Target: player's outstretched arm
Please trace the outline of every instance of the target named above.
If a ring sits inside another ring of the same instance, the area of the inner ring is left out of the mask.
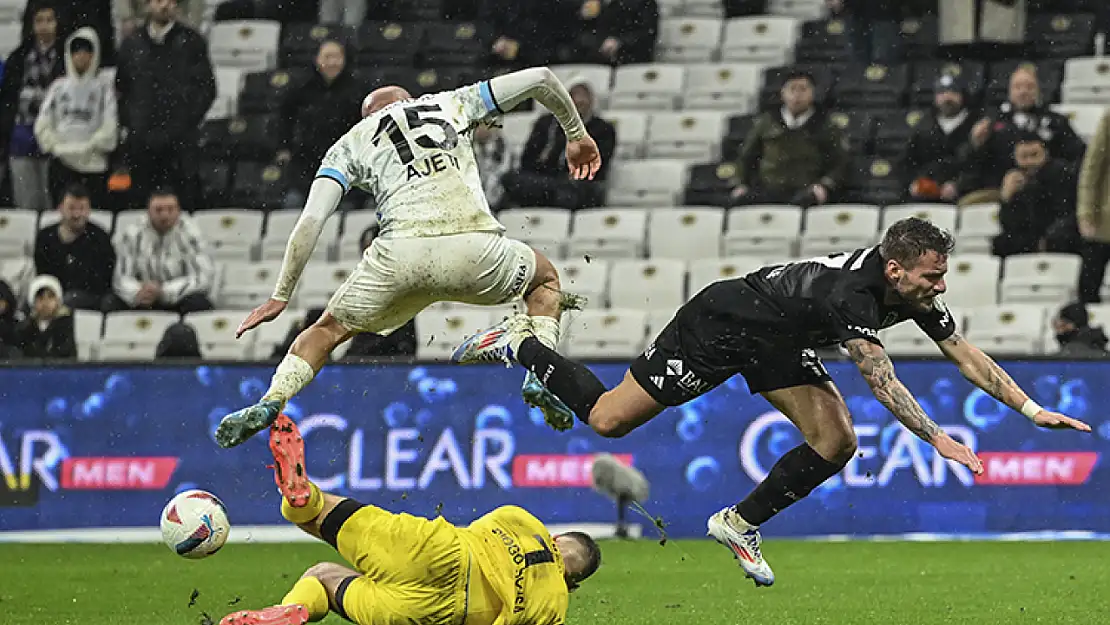
[[[957,364],[962,375],[973,384],[1012,409],[1021,413],[1040,427],[1053,428],[1069,428],[1087,432],[1091,430],[1088,424],[1055,412],[1045,410],[1033,401],[1007,373],[987,354],[955,332],[948,338],[938,342],[939,347],[948,359]]]
[[[874,395],[904,426],[920,438],[934,446],[943,457],[959,462],[978,474],[983,472],[983,464],[972,450],[951,438],[927,415],[913,396],[900,380],[896,377],[893,364],[881,346],[864,339],[851,339],[844,344],[848,354],[870,386]]]

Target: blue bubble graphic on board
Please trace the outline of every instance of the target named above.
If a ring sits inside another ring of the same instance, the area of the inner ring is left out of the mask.
[[[475,429],[510,428],[512,425],[512,416],[510,411],[504,406],[491,404],[483,408],[475,417]]]
[[[422,409],[417,412],[415,419],[416,427],[425,427],[432,423],[435,414],[429,409]]]
[[[115,399],[124,397],[130,395],[133,388],[132,380],[126,375],[119,373],[114,373],[108,377],[105,383],[105,392],[108,398]]]
[[[800,433],[794,428],[792,424],[779,422],[774,424],[769,428],[770,433],[767,437],[767,449],[770,454],[776,457],[782,456],[791,449],[798,445],[802,439]]]
[[[85,419],[94,419],[103,415],[105,406],[105,398],[103,393],[98,392],[94,392],[82,403],[81,410],[81,417]]]
[[[49,418],[54,419],[64,419],[69,406],[68,401],[64,398],[60,397],[56,397],[49,400],[46,407],[46,413]]]
[[[685,477],[688,484],[695,490],[701,492],[707,491],[716,484],[720,475],[720,468],[717,460],[709,456],[701,456],[692,460],[687,466],[685,470]]]
[[[952,380],[945,378],[936,379],[931,388],[931,392],[933,399],[936,403],[937,409],[948,415],[955,413],[958,408],[958,400]]]
[[[205,387],[211,387],[214,383],[214,377],[212,374],[212,369],[207,366],[198,366],[195,370],[195,377],[200,384]]]
[[[1062,384],[1060,388],[1060,400],[1056,410],[1074,418],[1082,419],[1086,418],[1090,409],[1088,400],[1089,390],[1085,380],[1072,379]]]
[[[698,440],[703,434],[705,429],[700,416],[695,411],[684,411],[684,415],[679,421],[676,426],[676,432],[680,440],[687,443]]]
[[[389,428],[400,428],[409,425],[409,418],[411,414],[411,410],[409,406],[402,402],[392,402],[384,409],[382,415]]]
[[[457,390],[457,385],[454,380],[448,379],[439,379],[431,377],[426,377],[419,380],[417,387],[418,392],[426,402],[431,403],[442,401],[452,396]]]
[[[566,453],[570,455],[578,455],[591,453],[593,448],[591,441],[582,437],[572,437],[567,444],[567,449]]]
[[[1106,440],[1110,440],[1110,421],[1106,421],[1098,426],[1097,431],[1098,435],[1102,438]]]
[[[252,377],[243,379],[239,385],[239,394],[243,400],[253,403],[257,401],[266,393],[267,386],[260,378]]]
[[[422,367],[415,367],[410,370],[408,374],[407,379],[410,384],[415,384],[427,376],[427,372],[426,368]]]
[[[981,431],[989,431],[999,424],[1010,413],[1009,408],[1001,404],[980,389],[976,388],[965,398],[963,407],[964,419],[973,427]]]

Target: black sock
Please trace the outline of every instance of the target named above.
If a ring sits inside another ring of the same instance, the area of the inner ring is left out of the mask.
[[[736,511],[747,523],[759,526],[787,507],[806,496],[815,488],[840,471],[844,465],[830,462],[822,457],[805,442],[789,451],[777,461],[765,479],[741,502],[734,507]]]
[[[603,383],[584,365],[565,358],[553,350],[547,347],[534,337],[528,337],[520,345],[516,355],[517,361],[537,376],[548,389],[574,411],[579,420],[588,425],[589,414],[600,398],[607,390]]]

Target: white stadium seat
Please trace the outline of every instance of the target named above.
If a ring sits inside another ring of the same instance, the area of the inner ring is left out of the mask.
[[[643,253],[649,211],[641,208],[625,208],[610,207],[578,210],[574,213],[572,231],[567,248],[566,256],[570,258],[581,258],[586,257],[616,259],[641,257]]]
[[[1051,108],[1056,112],[1067,117],[1073,130],[1086,142],[1090,142],[1096,131],[1098,124],[1106,109],[1105,104],[1054,104]]]
[[[786,65],[793,61],[793,48],[799,36],[801,21],[796,18],[781,16],[757,16],[755,17],[738,17],[727,20],[725,25],[721,55],[723,61],[750,62],[777,66]]]
[[[1000,265],[999,258],[983,254],[960,254],[951,256],[948,261],[948,273],[946,277],[947,291],[943,297],[944,301],[954,308],[988,306],[996,303]]]
[[[608,304],[608,291],[611,262],[603,259],[592,259],[588,261],[583,258],[577,257],[558,261],[554,263],[559,273],[561,290],[587,298],[586,306],[595,309],[606,308]]]
[[[684,0],[681,12],[682,15],[688,17],[700,17],[719,18],[723,17],[724,11],[723,3],[719,0]]]
[[[609,102],[610,108],[632,110],[673,110],[684,87],[685,69],[682,65],[658,63],[622,65],[615,70],[614,83]]]
[[[257,262],[240,261],[242,262],[229,262],[224,265],[224,277],[219,304],[222,308],[250,310],[266,301],[273,292],[281,267],[281,261]]]
[[[284,344],[291,330],[302,325],[306,317],[306,311],[301,309],[287,309],[279,318],[271,322],[262,324],[250,332],[254,337],[251,357],[256,360],[267,360],[272,358],[276,347]]]
[[[435,310],[424,310],[416,316],[415,323],[417,338],[417,358],[425,360],[448,360],[454,349],[468,337],[488,328],[493,323],[489,309],[469,309],[457,308],[449,311]]]
[[[651,158],[680,158],[689,160],[706,161],[716,158],[719,152],[719,146],[724,129],[725,121],[722,112],[699,112],[655,113],[649,118],[646,157]]]
[[[193,215],[193,219],[207,240],[214,260],[250,260],[254,250],[261,238],[263,215],[262,211],[243,209],[202,210]]]
[[[893,326],[879,331],[879,337],[883,344],[886,351],[892,354],[908,356],[935,356],[941,353],[936,343],[931,339],[912,321],[904,321]]]
[[[541,251],[550,259],[562,258],[563,244],[569,238],[571,219],[571,211],[567,209],[538,207],[526,207],[503,210],[496,217],[505,227],[507,236],[521,241]]]
[[[261,246],[261,259],[266,260],[279,260],[283,258],[288,239],[300,215],[300,211],[276,211],[270,213],[266,221],[266,227]],[[328,260],[330,249],[338,238],[340,219],[334,212],[325,223],[311,258],[316,261],[323,261]]]
[[[905,218],[916,217],[927,220],[954,235],[956,230],[958,211],[955,205],[923,203],[909,203],[889,206],[883,209],[881,230],[885,232],[891,224]]]
[[[772,15],[789,16],[799,18],[803,20],[815,20],[820,19],[826,15],[826,0],[770,0],[767,5],[767,13]]]
[[[1001,301],[1006,304],[1015,303],[1039,303],[1050,304],[1062,302],[1071,299],[1076,289],[1081,263],[1080,257],[1072,254],[1041,253],[1033,254],[1014,255],[1006,258],[1003,265],[1003,278],[1001,282]]]
[[[618,139],[614,154],[615,160],[631,160],[641,158],[646,149],[648,125],[650,114],[642,111],[614,111],[605,113],[605,119],[613,125]]]
[[[754,112],[762,85],[764,67],[760,64],[744,63],[722,63],[692,65],[687,71],[687,82],[683,102],[685,110],[714,110],[725,111],[732,115],[741,115]]]
[[[341,262],[357,262],[362,256],[363,251],[360,246],[360,239],[365,230],[379,221],[375,212],[371,210],[346,211],[343,220],[342,234],[336,243],[337,251],[337,260]]]
[[[1063,103],[1071,104],[1110,104],[1110,60],[1104,57],[1074,57],[1066,60],[1063,84],[1061,86]]]
[[[154,358],[155,348],[168,328],[180,320],[179,314],[167,312],[149,312],[125,311],[108,314],[105,318],[104,333],[99,352],[99,360],[150,360]]]
[[[327,304],[331,297],[344,283],[354,268],[351,264],[311,262],[306,267],[298,284],[297,295],[298,301],[307,308],[323,307]]]
[[[722,37],[723,23],[720,19],[708,18],[676,18],[659,20],[659,38],[656,48],[656,57],[662,62],[709,62],[719,49]]]
[[[581,359],[596,358],[630,358],[639,354],[643,347],[647,321],[647,312],[642,310],[624,310],[620,309],[600,310],[586,310],[567,314],[563,317],[568,320],[562,332],[566,342],[561,342],[568,356]]]
[[[216,95],[211,107],[206,115],[206,119],[226,119],[237,115],[239,95],[243,87],[244,73],[243,68],[233,67],[216,67],[214,71],[216,84]]]
[[[37,232],[38,212],[29,210],[4,208],[0,210],[0,258],[16,258],[30,255]]]
[[[651,260],[636,260],[614,261],[610,276],[610,304],[612,308],[648,310],[667,308],[679,308],[685,301],[686,264],[681,260],[653,259]]]
[[[880,209],[876,206],[856,204],[834,204],[810,208],[806,212],[805,231],[801,239],[800,256],[807,257],[834,253],[873,244],[877,240],[880,214]]]
[[[147,211],[142,209],[137,209],[133,210],[127,210],[121,211],[116,214],[112,236],[113,242],[118,242],[126,231],[132,227],[137,225],[143,223],[147,216]]]
[[[1001,206],[997,203],[969,204],[959,209],[959,226],[956,233],[956,252],[960,254],[968,254],[991,253],[991,240],[1001,232],[998,214]]]
[[[549,68],[565,85],[574,80],[585,79],[594,89],[598,107],[604,107],[607,102],[613,79],[611,66],[598,64],[567,64],[565,65],[553,65]]]
[[[967,339],[988,353],[1007,354],[1031,354],[1042,353],[1044,348],[1043,342],[1044,326],[1046,322],[1046,311],[1043,307],[1029,304],[1021,305],[1014,304],[967,309]]]
[[[677,311],[674,309],[655,309],[648,311],[646,321],[646,332],[643,344],[641,349],[646,349],[650,343],[660,332],[674,317]]]
[[[686,181],[688,165],[686,161],[671,159],[655,159],[647,161],[618,162],[613,165],[607,202],[612,205],[641,206],[663,206],[673,204]]]
[[[723,208],[715,207],[701,207],[690,206],[652,209],[648,227],[648,246],[649,256],[654,259],[668,259],[691,260],[718,257],[725,213]]]
[[[753,256],[785,259],[793,257],[795,253],[795,246],[801,234],[804,211],[799,207],[791,205],[755,205],[751,206],[734,208],[728,211],[723,247],[724,256]]]
[[[7,59],[11,54],[20,44],[23,39],[21,31],[21,22],[19,17],[11,21],[4,20],[0,25],[0,58]]]
[[[265,71],[276,67],[281,31],[280,22],[268,20],[234,20],[215,23],[208,36],[209,52],[213,65],[219,67],[234,67],[249,71]]]
[[[703,289],[716,281],[741,277],[775,262],[762,257],[748,256],[734,256],[716,259],[707,259],[692,261],[689,266],[687,297],[691,298]]]
[[[80,361],[93,361],[98,359],[103,330],[104,316],[101,312],[77,309],[73,311],[74,325],[74,336]]]
[[[242,360],[250,357],[256,336],[253,330],[239,339],[235,339],[235,332],[239,324],[249,314],[250,310],[215,310],[187,314],[183,320],[193,326],[197,333],[197,337],[203,358],[229,360]]]

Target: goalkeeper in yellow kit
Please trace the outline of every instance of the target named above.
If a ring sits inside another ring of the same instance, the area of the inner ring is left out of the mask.
[[[294,423],[283,414],[271,427],[270,446],[275,458],[275,477],[283,495],[282,516],[310,534],[331,544],[355,569],[332,562],[312,565],[277,606],[233,613],[221,619],[221,625],[298,625],[323,619],[331,610],[358,625],[563,625],[570,592],[599,568],[600,553],[597,543],[584,533],[572,532],[552,537],[543,524],[524,509],[508,505],[495,509],[467,527],[456,527],[440,517],[432,520],[392,512],[322,492],[306,478],[303,441]]]

